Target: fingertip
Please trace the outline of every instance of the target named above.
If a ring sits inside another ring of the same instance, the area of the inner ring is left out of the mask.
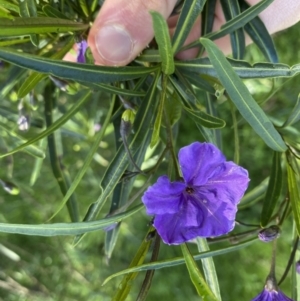
[[[163,1],[159,0],[146,1],[130,0],[106,0],[103,5],[90,31],[88,38],[88,43],[94,57],[96,64],[114,66],[123,66],[131,62],[150,42],[153,38],[153,32],[152,19],[149,13],[150,9],[160,12],[166,18],[169,16],[177,0],[167,0]]]

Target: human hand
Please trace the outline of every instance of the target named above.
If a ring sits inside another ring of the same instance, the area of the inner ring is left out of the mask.
[[[175,30],[176,22],[178,16],[169,17],[176,4],[177,0],[153,0],[149,1],[137,0],[106,0],[103,5],[89,33],[88,42],[94,57],[96,64],[118,66],[122,66],[131,62],[150,42],[154,36],[151,17],[148,11],[153,10],[158,12],[167,19],[171,36]],[[300,0],[275,0],[270,6],[259,15],[262,20],[271,34],[284,29],[297,23],[300,19]],[[216,7],[213,31],[218,30],[226,21],[221,6],[218,0]],[[200,37],[201,27],[200,19],[198,19],[186,41],[186,45]],[[220,39],[216,40],[216,44],[226,53],[231,53],[230,38],[227,36]],[[197,49],[193,48],[185,51],[177,55],[178,58],[183,59],[193,58],[197,53]],[[253,5],[259,2],[259,0],[248,0],[249,5]],[[247,44],[252,43],[248,36],[246,39]]]

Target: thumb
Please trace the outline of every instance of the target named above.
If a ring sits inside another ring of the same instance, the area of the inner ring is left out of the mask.
[[[103,5],[89,33],[88,42],[94,57],[96,64],[107,65],[122,66],[129,63],[147,46],[154,36],[151,16],[149,13],[150,10],[155,10],[167,19],[170,15],[176,3],[176,0],[153,0],[149,1],[139,0],[106,0]]]

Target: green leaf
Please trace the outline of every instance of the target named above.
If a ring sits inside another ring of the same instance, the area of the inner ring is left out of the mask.
[[[200,271],[193,257],[188,248],[186,243],[185,243],[181,245],[181,248],[185,261],[189,274],[190,278],[194,285],[197,291],[198,295],[203,299],[200,300],[207,301],[218,301],[218,300],[212,292],[207,284]]]
[[[19,0],[20,14],[20,16],[24,18],[29,17],[37,17],[37,11],[36,4],[35,0]],[[32,34],[31,33],[30,38],[31,40],[34,45],[37,46],[39,45],[39,39],[38,35]]]
[[[0,232],[7,233],[27,235],[40,236],[47,236],[70,235],[76,235],[104,229],[119,222],[124,219],[134,214],[143,208],[143,204],[141,204],[123,213],[119,214],[95,221],[89,222],[63,223],[43,224],[39,224],[35,225],[31,224],[16,224],[0,223]]]
[[[172,126],[180,119],[182,110],[182,105],[179,98],[178,94],[175,92],[171,94],[168,93],[166,96],[165,103],[165,112],[169,121],[170,125]]]
[[[218,39],[242,27],[254,18],[260,13],[268,7],[274,0],[263,0],[252,6],[248,9],[230,20],[223,25],[222,25],[220,30],[211,33],[206,35],[204,38],[210,39],[213,40]]]
[[[57,33],[63,33],[77,31],[83,31],[88,28],[88,24],[84,24],[64,19],[45,17],[17,17],[13,20],[9,20],[4,18],[0,18],[0,37],[7,36],[16,36],[34,34]]]
[[[82,166],[69,188],[60,204],[55,212],[51,217],[50,220],[60,212],[63,208],[71,196],[75,191],[80,182],[88,169],[89,168],[95,154],[99,147],[99,145],[102,140],[108,125],[110,121],[114,105],[115,99],[115,97],[111,102],[109,111],[106,115],[105,121],[104,122],[101,127],[100,131],[96,133],[94,142],[93,143],[86,157]]]
[[[227,58],[227,60],[233,69],[240,78],[250,79],[257,78],[269,78],[288,77],[292,77],[300,73],[300,64],[297,64],[291,67],[285,64],[261,63],[257,63],[252,65],[247,62],[235,60]],[[185,75],[192,76],[196,73],[200,75],[208,75],[217,78],[217,73],[213,66],[208,58],[202,58],[186,61],[176,61],[175,66],[179,68]]]
[[[40,174],[41,168],[44,161],[44,159],[40,158],[36,158],[35,161],[31,175],[30,180],[30,186],[33,186],[38,178]],[[47,140],[45,139],[41,139],[39,143],[39,148],[43,150],[45,149],[47,142]]]
[[[1,6],[1,3],[0,6],[0,18],[5,18],[13,20],[14,18],[10,13],[8,10]]]
[[[19,14],[20,10],[18,5],[14,3],[10,0],[9,1],[1,0],[0,1],[0,5],[4,8],[10,11],[11,11],[15,12]]]
[[[276,152],[274,152],[272,162],[272,167],[268,187],[264,201],[261,216],[261,226],[264,227],[268,224],[272,216],[274,209],[275,208],[280,196],[281,191],[283,182],[282,181],[281,155],[283,154]]]
[[[221,128],[222,128],[226,125],[225,121],[221,119],[208,114],[206,112],[197,110],[192,110],[184,106],[183,108],[190,118],[196,123],[198,123],[205,127],[212,129]]]
[[[127,297],[130,291],[132,282],[136,278],[137,274],[138,273],[128,273],[128,274],[124,276],[120,284],[119,285],[117,290],[112,299],[112,301],[124,301]],[[130,267],[134,267],[138,265],[143,263],[147,254],[148,251],[151,244],[151,240],[147,239],[148,234],[154,229],[151,226],[145,238],[142,242],[130,265]]]
[[[174,34],[172,38],[172,42],[173,46],[172,48],[173,54],[176,54],[180,49],[184,43],[192,28],[196,20],[199,16],[201,12],[206,1],[206,0],[193,0],[189,1],[185,1],[181,10]]]
[[[288,162],[287,166],[288,184],[289,197],[292,209],[298,235],[300,235],[300,198],[299,179],[299,175],[297,175],[295,171],[296,169],[297,162],[295,158],[291,156],[291,162]]]
[[[158,66],[152,67],[116,67],[98,66],[94,65],[73,63],[64,61],[51,59],[18,52],[14,50],[6,48],[0,48],[0,59],[11,63],[23,68],[27,68],[42,73],[49,74],[61,78],[84,82],[97,84],[102,83],[108,83],[120,81],[124,81],[141,77],[142,76],[158,70]]]
[[[268,60],[274,63],[278,63],[278,57],[277,53],[272,37],[268,31],[265,25],[259,17],[260,16],[257,16],[248,23],[244,25],[244,29],[248,35],[249,35],[252,40],[258,47],[265,57]],[[244,11],[249,8],[249,5],[245,2],[247,1],[241,1],[240,4],[242,11]]]
[[[160,96],[160,101],[158,106],[158,110],[154,124],[154,126],[151,140],[150,144],[150,148],[152,148],[158,143],[159,139],[159,137],[163,115],[165,105],[165,101],[167,89],[167,85],[168,79],[166,76],[162,76],[162,90]]]
[[[160,261],[150,263],[141,265],[131,268],[126,269],[122,271],[116,273],[110,276],[105,279],[102,285],[104,285],[112,279],[118,276],[129,273],[141,271],[145,271],[153,269],[157,269],[166,268],[183,264],[185,263],[185,259],[182,257],[176,257],[176,258]],[[195,261],[200,260],[204,258],[212,257],[229,253],[246,247],[250,245],[257,240],[257,236],[241,243],[231,246],[223,248],[213,251],[207,251],[202,253],[198,255],[193,256]]]
[[[236,30],[242,27],[254,18],[261,12],[269,6],[274,0],[262,0],[248,9],[227,22],[222,26],[220,30],[216,31],[215,31],[204,36],[204,38],[210,39],[211,40],[215,40],[220,38],[235,31]],[[201,41],[200,39],[182,48],[183,51],[183,49],[187,49],[198,46]]]
[[[82,11],[87,18],[89,15],[89,10],[87,5],[86,0],[79,0],[79,3]]]
[[[242,59],[244,55],[245,49],[245,37],[243,28],[239,28],[230,34],[231,45],[233,58],[236,59]],[[240,8],[238,0],[222,0],[220,1],[222,6],[223,12],[227,21],[232,19],[240,14]]]
[[[152,17],[154,33],[156,41],[158,45],[159,53],[161,57],[162,63],[162,72],[166,74],[167,75],[173,74],[175,69],[174,65],[174,61],[172,48],[171,43],[168,26],[166,21],[162,16],[162,15],[157,12],[153,11],[150,11],[151,17]]]
[[[66,19],[70,19],[58,10],[50,5],[44,5],[42,8],[43,11],[47,17],[55,18]]]
[[[296,123],[300,120],[300,95],[299,93],[297,100],[297,101],[292,111],[285,122],[282,126],[283,127],[287,127],[292,125]]]
[[[21,86],[18,92],[18,98],[22,98],[26,96],[29,92],[33,90],[36,85],[42,80],[48,76],[40,73],[34,72],[30,74]],[[50,58],[57,59],[62,59],[67,52],[71,49],[74,43],[74,39],[72,36],[67,43],[57,52]]]
[[[201,41],[206,49],[211,62],[216,69],[220,81],[225,88],[232,101],[245,119],[252,127],[256,133],[260,136],[269,147],[276,151],[285,151],[287,147],[279,134],[276,130],[271,122],[253,98],[245,85],[232,68],[221,51],[217,47],[212,41],[202,38]]]
[[[90,91],[86,91],[86,92],[78,102],[65,114],[55,121],[52,125],[42,132],[36,136],[24,143],[12,150],[4,154],[0,154],[0,158],[5,157],[12,154],[22,150],[27,147],[34,147],[32,144],[49,135],[59,128],[69,120],[72,116],[78,112],[78,111],[86,102],[88,100],[91,93]],[[44,158],[44,155],[41,157]],[[8,131],[10,131],[9,128]]]
[[[205,36],[204,35],[209,33],[212,32],[213,28],[213,24],[215,20],[215,16],[214,14],[215,12],[216,0],[208,0],[210,1],[206,1],[204,8],[201,15],[201,23],[202,21],[201,28],[201,36]]]
[[[219,286],[218,279],[213,258],[212,257],[208,257],[201,260],[205,278],[208,285],[213,293],[217,298],[220,301],[221,301],[220,289]],[[206,239],[204,238],[197,238],[196,241],[199,252],[202,252],[209,251],[209,246]]]

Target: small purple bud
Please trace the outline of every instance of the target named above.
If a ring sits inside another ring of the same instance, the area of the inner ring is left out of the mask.
[[[86,41],[84,40],[82,41],[78,43],[77,42],[78,47],[77,62],[80,63],[84,63],[86,62],[85,55],[86,50],[88,47],[88,45]]]
[[[268,242],[272,241],[280,236],[280,228],[278,226],[274,225],[271,226],[263,229],[259,231],[258,236],[259,239],[264,242]]]

